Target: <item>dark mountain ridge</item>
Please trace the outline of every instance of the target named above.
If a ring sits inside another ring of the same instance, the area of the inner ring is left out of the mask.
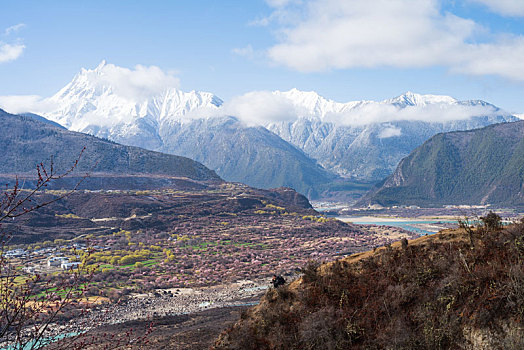
[[[504,206],[524,207],[524,120],[510,123],[495,124],[479,129],[438,134],[427,141],[400,162],[395,172],[384,181],[382,185],[364,197],[357,205],[379,204],[384,206],[401,205],[418,205],[422,206],[452,204],[484,205],[489,204]]]
[[[135,147],[119,145],[113,142],[77,132],[69,131],[46,122],[37,120],[32,116],[12,115],[0,109],[0,124],[2,131],[0,138],[0,147],[2,151],[0,158],[0,174],[9,175],[17,174],[28,175],[34,172],[37,165],[43,162],[49,166],[51,159],[57,173],[63,172],[71,167],[78,158],[84,147],[85,149],[75,171],[77,175],[87,172],[93,175],[98,174],[122,178],[128,176],[138,178],[137,175],[147,175],[150,179],[155,177],[166,178],[183,178],[195,181],[222,181],[214,171],[210,170],[201,164],[185,157],[164,154]]]

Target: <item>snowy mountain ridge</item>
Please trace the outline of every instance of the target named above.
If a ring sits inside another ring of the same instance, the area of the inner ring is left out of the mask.
[[[397,97],[380,101],[365,100],[351,101],[343,103],[334,101],[323,97],[314,91],[302,91],[294,88],[288,91],[274,91],[273,94],[284,97],[290,101],[296,106],[300,108],[305,108],[311,116],[315,116],[321,120],[331,113],[343,113],[353,109],[368,105],[393,105],[402,108],[409,106],[421,106],[440,103],[455,104],[460,103],[455,98],[443,95],[424,95],[413,93],[409,91]]]
[[[479,100],[460,101],[452,97],[443,95],[417,94],[409,91],[397,97],[380,101],[361,100],[342,103],[327,99],[312,91],[308,92],[293,89],[285,92],[276,91],[272,93],[275,97],[286,100],[293,105],[297,119],[303,119],[333,123],[339,125],[364,125],[384,122],[408,120],[416,120],[432,122],[438,122],[454,120],[462,120],[477,116],[489,116],[507,114],[492,104]]]
[[[121,77],[120,67],[103,62],[93,70],[82,69],[71,82],[46,101],[50,105],[57,106],[54,110],[43,114],[48,118],[61,124],[69,129],[76,131],[84,131],[91,127],[109,128],[114,129],[118,127],[132,129],[131,125],[140,119],[144,119],[152,125],[156,125],[167,120],[184,121],[190,112],[194,112],[202,108],[216,109],[224,102],[212,93],[198,91],[184,92],[174,87],[167,86],[160,90],[148,89],[140,84],[127,81]]]
[[[55,107],[45,112],[37,111],[54,121],[74,131],[83,131],[94,128],[113,129],[118,128],[132,130],[138,119],[142,119],[154,127],[163,122],[187,122],[195,118],[230,116],[235,109],[227,108],[233,102],[225,104],[220,98],[212,93],[199,91],[183,92],[176,87],[178,80],[164,76],[159,85],[148,85],[148,74],[162,74],[143,67],[139,70],[132,71],[102,61],[95,69],[82,69],[71,82],[51,97],[44,100],[45,105]],[[293,89],[287,91],[274,91],[270,93],[275,99],[247,99],[247,104],[252,103],[253,110],[264,107],[256,104],[276,104],[283,101],[291,106],[282,114],[290,114],[289,119],[306,119],[348,125],[358,125],[397,120],[424,120],[424,114],[432,114],[436,111],[440,112],[448,119],[465,119],[473,116],[493,114],[499,108],[482,101],[459,101],[449,96],[433,95],[424,95],[408,92],[394,98],[381,101],[352,101],[343,103],[324,98],[316,92]],[[259,119],[259,125],[267,126],[268,122]],[[252,92],[250,96],[256,96],[260,92]],[[233,115],[242,120],[243,115]]]

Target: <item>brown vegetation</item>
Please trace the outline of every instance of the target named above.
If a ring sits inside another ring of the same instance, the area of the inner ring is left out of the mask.
[[[446,231],[433,236],[387,246],[372,253],[355,256],[322,265],[311,263],[305,266],[303,277],[287,286],[269,290],[258,305],[243,314],[237,323],[222,334],[215,344],[215,349],[428,349],[484,348],[524,349],[524,221],[504,229],[493,224],[494,216],[483,217],[485,225],[475,228],[472,236],[473,244],[464,230]]]

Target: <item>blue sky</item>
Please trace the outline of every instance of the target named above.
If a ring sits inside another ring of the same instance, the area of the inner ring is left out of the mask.
[[[181,90],[199,90],[213,92],[225,100],[254,90],[314,90],[328,98],[343,102],[363,99],[380,100],[396,96],[408,90],[421,93],[450,95],[459,99],[483,99],[514,113],[524,113],[524,0],[463,0],[449,1],[427,0],[342,0],[160,1],[48,1],[0,0],[0,95],[36,95],[48,97],[67,84],[81,68],[95,68],[103,59],[118,66],[131,68],[137,65],[155,66],[178,77]]]

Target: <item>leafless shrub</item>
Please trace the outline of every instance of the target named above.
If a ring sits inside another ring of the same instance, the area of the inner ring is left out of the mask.
[[[303,349],[308,349],[312,350],[321,349],[332,350],[345,348],[351,343],[351,339],[357,340],[359,336],[359,330],[355,325],[350,322],[345,323],[341,323],[341,314],[333,307],[325,307],[305,317],[300,324],[298,332],[301,345]]]
[[[303,273],[303,277],[304,282],[309,283],[313,283],[317,282],[319,278],[318,269],[320,265],[319,261],[309,260],[301,271]]]

